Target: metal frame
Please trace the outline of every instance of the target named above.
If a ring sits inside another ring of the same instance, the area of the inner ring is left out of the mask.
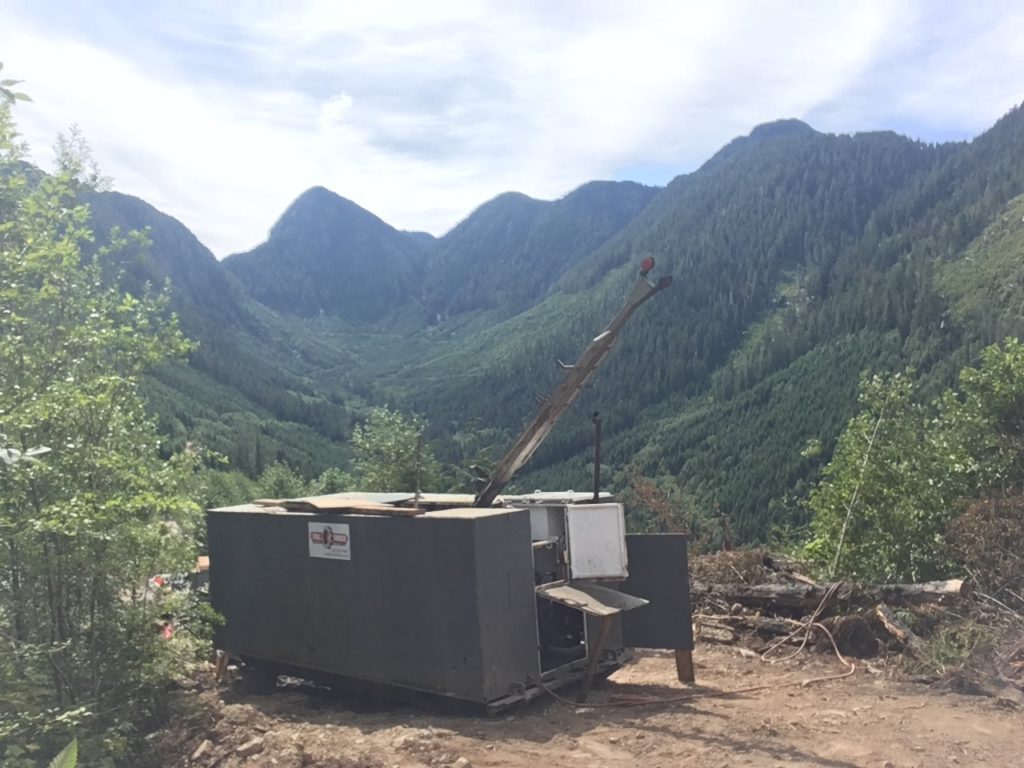
[[[654,259],[649,257],[644,262],[627,302],[604,330],[590,342],[574,365],[559,363],[566,373],[562,381],[548,397],[544,399],[536,415],[512,447],[499,461],[487,485],[476,498],[475,507],[487,507],[492,504],[519,468],[527,462],[552,429],[555,424],[581,392],[582,388],[610,352],[623,326],[637,309],[654,295],[672,284],[671,276],[662,277],[655,283],[647,279],[647,275],[654,266]]]

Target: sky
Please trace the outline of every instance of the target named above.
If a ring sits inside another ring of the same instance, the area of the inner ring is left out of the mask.
[[[6,77],[18,77],[34,102],[18,104],[15,117],[37,163],[50,168],[55,135],[77,123],[116,190],[141,197],[188,226],[219,258],[258,245],[290,202],[311,185],[324,185],[402,229],[443,234],[482,203],[507,190],[553,200],[592,179],[632,180],[657,185],[694,170],[729,140],[766,121],[796,117],[832,134],[890,129],[927,142],[971,139],[1024,99],[1024,2],[774,0],[673,1],[517,0],[494,2],[308,0],[266,1],[5,0],[0,8],[0,56]]]

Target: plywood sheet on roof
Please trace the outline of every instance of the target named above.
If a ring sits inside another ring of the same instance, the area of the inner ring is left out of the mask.
[[[428,519],[475,519],[494,516],[507,515],[520,510],[505,508],[485,508],[460,507],[422,513],[422,517]]]
[[[472,506],[475,501],[475,496],[472,494],[448,493],[422,493],[418,496],[420,504],[433,505]]]
[[[284,507],[266,504],[249,503],[247,504],[233,505],[211,509],[210,512],[234,512],[257,513],[266,513],[270,514],[285,513]]]
[[[415,494],[411,492],[379,492],[351,491],[328,494],[312,498],[347,500],[360,500],[382,504],[397,505],[401,504],[404,505],[413,500]]]
[[[282,506],[289,511],[324,512],[345,512],[367,514],[409,516],[420,514],[421,510],[409,507],[401,507],[358,498],[339,498],[338,494],[283,500]]]

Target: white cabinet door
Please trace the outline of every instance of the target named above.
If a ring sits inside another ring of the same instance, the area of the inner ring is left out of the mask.
[[[574,579],[625,579],[628,575],[625,540],[624,507],[620,504],[594,504],[590,505],[569,505],[565,507],[570,577]]]

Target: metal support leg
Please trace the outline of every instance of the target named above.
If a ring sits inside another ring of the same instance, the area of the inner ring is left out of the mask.
[[[577,703],[585,703],[595,674],[602,655],[604,647],[612,622],[613,616],[602,616],[596,641],[588,650],[590,657],[585,675],[576,699]]]

